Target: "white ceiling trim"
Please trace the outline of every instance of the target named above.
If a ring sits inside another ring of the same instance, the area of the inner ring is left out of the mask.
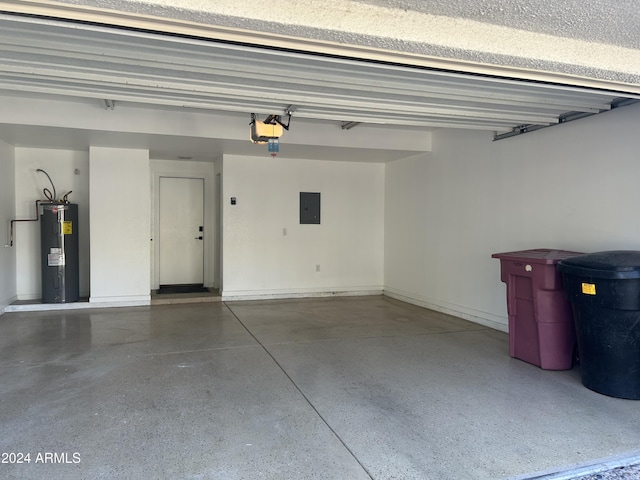
[[[212,41],[14,15],[0,15],[0,90],[60,95],[248,113],[279,114],[290,105],[295,105],[295,116],[303,118],[412,126],[474,128],[507,132],[520,125],[554,125],[567,112],[597,113],[611,108],[611,103],[619,97],[640,98],[640,93],[587,89],[580,87],[465,74],[399,65],[397,57],[389,64]],[[33,6],[53,2],[26,2]]]

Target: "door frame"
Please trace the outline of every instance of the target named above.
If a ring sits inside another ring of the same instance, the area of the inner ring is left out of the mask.
[[[216,233],[217,228],[214,219],[216,200],[214,193],[215,178],[213,163],[177,161],[151,160],[151,230],[150,234],[151,254],[151,289],[156,291],[159,287],[160,277],[160,251],[158,242],[159,236],[159,226],[160,216],[159,201],[160,191],[159,186],[161,177],[182,178],[202,179],[204,183],[204,255],[203,276],[204,286],[209,288],[214,287],[214,267],[215,257],[214,252]]]

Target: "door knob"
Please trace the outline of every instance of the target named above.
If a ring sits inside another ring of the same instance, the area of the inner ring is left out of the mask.
[[[199,240],[203,240],[203,236],[198,236],[200,237],[195,237],[195,239]]]

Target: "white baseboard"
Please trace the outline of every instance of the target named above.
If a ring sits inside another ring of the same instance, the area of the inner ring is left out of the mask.
[[[139,306],[150,305],[151,295],[112,296],[93,296],[89,297],[89,302],[94,307],[111,306],[115,306],[114,303],[118,306]]]
[[[24,312],[47,311],[70,310],[75,310],[91,308],[97,308],[91,305],[87,302],[70,302],[68,303],[45,304],[39,303],[33,303],[7,306],[5,310],[7,312]]]
[[[222,291],[222,301],[268,300],[273,299],[315,298],[384,295],[408,303],[451,315],[504,332],[508,332],[508,322],[507,318],[444,302],[430,299],[416,295],[412,293],[381,286],[370,286],[366,287],[353,287],[315,290],[311,289],[266,291]],[[137,296],[90,297],[89,302],[81,302],[54,304],[35,304],[15,306],[10,305],[18,299],[17,295],[0,302],[0,314],[16,311],[35,311],[122,307],[149,306],[151,302],[151,295],[141,295]]]
[[[18,300],[18,297],[14,295],[14,296],[7,299],[3,300],[0,301],[0,315],[1,315],[8,311],[7,308],[14,302]]]
[[[383,295],[383,286],[367,286],[365,287],[353,287],[317,289],[279,290],[245,291],[223,291],[221,295],[222,301],[268,300],[275,299],[315,298],[328,297],[365,296]]]
[[[508,319],[491,313],[478,311],[470,308],[426,298],[407,292],[386,287],[384,290],[384,295],[404,302],[430,309],[436,311],[454,316],[485,326],[504,332],[508,332]]]
[[[114,301],[112,299],[113,297],[107,297],[109,301],[84,301],[64,303],[49,303],[45,304],[39,303],[34,303],[15,305],[10,305],[5,308],[5,312],[23,312],[46,311],[75,310],[102,308],[131,307],[140,306],[150,306],[150,296],[148,300],[136,300]],[[118,298],[124,297],[115,297]]]
[[[22,293],[17,295],[17,300],[20,301],[28,301],[39,300],[42,298],[42,294],[39,292],[37,293]],[[79,294],[79,298],[88,298],[90,295],[90,293],[86,291],[80,291]]]

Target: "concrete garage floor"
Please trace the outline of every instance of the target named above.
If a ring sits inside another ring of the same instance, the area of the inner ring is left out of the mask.
[[[640,402],[605,397],[581,386],[579,371],[547,372],[508,356],[508,337],[504,333],[384,297],[355,297],[258,302],[206,303],[75,311],[10,313],[0,317],[0,451],[31,454],[30,464],[0,464],[0,478],[10,479],[280,479],[499,479],[564,468],[635,450],[640,446]],[[47,453],[59,454],[52,459],[69,463],[44,463]]]

